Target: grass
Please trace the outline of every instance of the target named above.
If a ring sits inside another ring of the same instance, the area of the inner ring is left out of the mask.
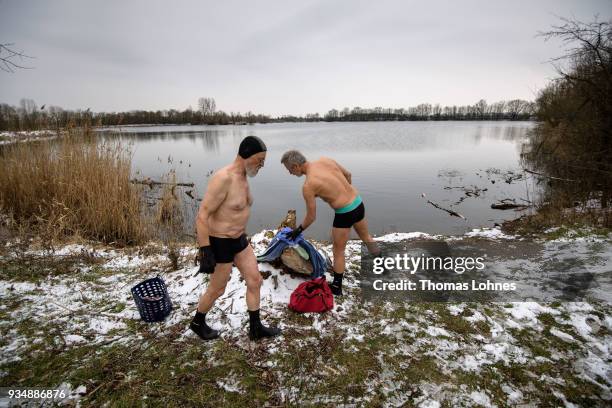
[[[26,319],[15,326],[21,333],[41,339],[19,360],[0,367],[7,374],[0,378],[0,386],[47,387],[66,382],[76,385],[86,385],[87,393],[81,401],[81,406],[134,406],[138,405],[226,407],[243,406],[303,406],[300,401],[307,400],[318,406],[333,406],[356,403],[360,406],[380,406],[396,397],[403,398],[408,394],[411,402],[423,394],[422,382],[440,387],[444,396],[461,395],[463,403],[474,404],[465,396],[474,391],[485,392],[497,406],[507,405],[507,395],[502,389],[503,384],[522,391],[527,400],[543,405],[557,405],[563,402],[551,393],[551,385],[541,380],[544,375],[565,380],[553,387],[563,393],[568,401],[585,406],[604,406],[605,402],[598,397],[600,390],[573,372],[571,361],[537,362],[531,359],[525,364],[497,362],[483,365],[479,372],[460,370],[447,371],[435,351],[422,345],[412,353],[395,352],[402,343],[412,341],[381,334],[378,327],[370,327],[369,335],[362,341],[344,341],[344,332],[331,324],[327,334],[318,338],[311,318],[288,312],[287,321],[292,325],[285,330],[282,351],[271,354],[267,343],[244,344],[232,339],[203,343],[195,338],[181,339],[186,321],[167,327],[161,332],[152,326],[136,322],[129,324],[129,331],[142,336],[142,340],[125,343],[116,342],[106,346],[88,345],[65,347],[58,341],[62,328],[61,323],[49,321],[41,326]],[[523,333],[513,333],[519,345],[526,347],[542,343],[543,336],[530,330]],[[392,310],[374,308],[372,319],[397,322],[404,319]],[[437,311],[431,315],[433,325],[443,325],[447,317]],[[358,321],[364,317],[361,309],[348,319]],[[554,326],[555,320],[544,314],[540,320]],[[454,406],[458,401],[442,400],[443,406]]]
[[[85,406],[99,406],[105,402],[113,406],[131,406],[145,398],[154,399],[155,404],[175,406],[183,404],[205,406],[212,406],[217,403],[223,406],[244,406],[257,400],[266,384],[261,381],[258,370],[250,367],[242,351],[226,343],[218,342],[207,361],[202,359],[201,348],[196,344],[173,343],[174,338],[153,339],[151,343],[124,345],[112,345],[101,350],[93,346],[87,346],[62,350],[49,350],[32,354],[26,361],[11,362],[8,366],[9,375],[0,380],[3,386],[18,385],[22,387],[51,386],[63,382],[74,384],[87,384],[89,393],[85,401]],[[220,391],[216,381],[225,378],[228,372],[239,372],[240,384],[247,390],[248,394]],[[213,366],[212,361],[224,361],[219,366]]]
[[[363,306],[345,298],[342,303],[348,309],[341,315],[305,315],[284,311],[269,321],[281,321],[286,325],[282,342],[274,343],[275,353],[269,342],[249,343],[238,335],[206,344],[193,337],[183,337],[188,318],[169,326],[148,325],[132,319],[124,320],[127,326],[105,334],[103,344],[85,343],[66,345],[62,338],[71,332],[64,319],[33,316],[34,320],[15,317],[30,299],[9,293],[2,301],[1,321],[12,323],[0,325],[0,341],[6,348],[13,337],[9,332],[14,329],[28,340],[27,349],[19,352],[20,360],[1,365],[0,386],[51,387],[64,382],[87,387],[80,406],[209,406],[219,407],[250,406],[336,406],[344,404],[374,407],[389,404],[417,405],[418,398],[429,395],[428,387],[434,387],[436,399],[444,406],[474,406],[469,396],[472,391],[483,392],[498,406],[508,405],[506,386],[523,392],[523,399],[545,407],[563,404],[550,390],[561,392],[568,401],[583,406],[605,406],[600,387],[583,379],[573,366],[574,358],[585,356],[587,349],[562,314],[540,313],[537,318],[543,329],[506,330],[513,345],[522,349],[527,361],[523,363],[485,358],[477,372],[462,368],[463,351],[475,343],[494,344],[493,340],[475,340],[474,335],[482,334],[490,338],[490,320],[504,320],[503,304],[468,304],[458,315],[451,315],[446,303],[408,303],[392,308],[382,302]],[[60,279],[76,265],[88,261],[77,257],[69,259],[75,264],[54,263],[42,257],[33,257],[22,268],[42,271]],[[118,313],[131,306],[129,299],[95,299],[86,294],[91,299],[70,318],[87,316],[89,308],[102,313]],[[81,278],[87,282],[124,271],[120,269],[109,270],[94,263]],[[553,327],[576,337],[577,343],[568,343],[549,333]],[[431,336],[426,333],[427,326],[444,327],[451,336]],[[364,339],[347,339],[347,327],[354,328]],[[470,322],[465,318],[484,313],[486,320]],[[93,332],[80,332],[89,342],[97,338]],[[602,312],[592,312],[602,320],[607,315]],[[153,247],[141,250],[155,256]],[[116,342],[113,336],[124,336]],[[455,344],[449,350],[445,344]]]
[[[102,261],[98,258],[93,257],[88,254],[82,254],[64,255],[60,256],[47,254],[37,255],[30,253],[17,253],[13,256],[7,257],[0,257],[0,279],[8,281],[14,280],[21,281],[37,282],[50,276],[59,276],[80,273],[83,266],[95,266]]]
[[[28,298],[9,294],[1,301],[0,314],[0,327],[0,344],[6,345],[11,341],[10,330],[16,330],[28,338],[28,349],[19,353],[21,360],[0,365],[0,386],[55,386],[63,382],[87,386],[87,393],[81,401],[82,406],[265,406],[336,406],[344,404],[375,407],[393,403],[394,399],[410,398],[403,405],[410,406],[420,397],[427,395],[426,387],[437,387],[434,396],[444,406],[475,405],[468,397],[471,391],[485,392],[496,406],[508,405],[504,384],[522,391],[526,400],[542,406],[556,406],[563,403],[550,390],[562,392],[568,401],[585,406],[606,406],[601,388],[580,378],[570,357],[583,357],[587,349],[583,342],[568,343],[549,333],[553,327],[579,338],[567,325],[568,315],[541,312],[537,317],[544,330],[507,330],[512,344],[522,349],[528,357],[526,363],[495,361],[482,363],[479,372],[456,368],[465,350],[474,345],[494,343],[490,332],[494,320],[501,321],[508,315],[497,304],[468,304],[458,315],[452,315],[446,303],[408,303],[392,308],[382,303],[360,304],[348,296],[337,303],[344,310],[341,317],[330,314],[315,316],[284,311],[267,322],[282,322],[286,325],[282,342],[274,345],[275,353],[268,342],[250,343],[231,336],[212,343],[204,343],[195,338],[183,336],[188,319],[169,326],[147,325],[132,319],[125,319],[126,327],[107,333],[105,338],[125,335],[125,340],[67,346],[61,340],[68,330],[65,321],[41,316],[34,321],[15,318]],[[1,280],[38,281],[46,276],[61,278],[83,265],[91,266],[78,279],[94,283],[91,290],[104,290],[103,277],[128,270],[103,268],[84,254],[54,259],[17,253],[18,259],[0,258]],[[67,318],[88,316],[89,309],[104,313],[118,313],[133,306],[130,299],[94,299],[87,293],[86,308]],[[126,248],[123,253],[157,256],[164,248],[148,246],[140,249]],[[451,336],[430,336],[426,331],[429,326],[445,328]],[[347,338],[347,326],[364,335],[363,341]],[[470,322],[466,318],[481,312],[487,319]],[[562,385],[543,380],[546,376],[563,380]],[[443,344],[455,344],[459,350],[449,352]],[[90,342],[96,335],[89,332],[81,333]],[[226,388],[223,384],[235,384],[239,392]],[[602,321],[607,314],[593,311]],[[561,360],[545,361],[558,354]],[[313,328],[315,322],[324,329]],[[480,333],[485,339],[474,339]]]
[[[181,206],[182,202],[176,192],[176,178],[175,174],[172,170],[166,177],[167,184],[163,186],[155,217],[155,222],[162,241],[168,247],[168,256],[170,263],[170,268],[174,270],[178,269],[178,261],[179,255],[177,251],[177,245],[181,242],[182,234],[184,230],[184,215]]]
[[[530,236],[535,236],[550,240],[567,237],[581,237],[597,235],[605,237],[612,232],[612,217],[609,216],[609,212],[605,213],[600,210],[578,211],[574,209],[564,208],[559,206],[547,205],[540,207],[536,213],[529,215],[525,215],[513,220],[507,221],[502,224],[502,229],[504,233],[515,235]]]

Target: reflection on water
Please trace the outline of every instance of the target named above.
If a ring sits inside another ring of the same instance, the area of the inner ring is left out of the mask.
[[[280,157],[288,149],[299,149],[310,159],[330,155],[353,173],[353,182],[363,196],[371,231],[376,234],[394,231],[422,231],[432,233],[456,234],[477,226],[492,226],[494,222],[516,217],[517,213],[490,209],[492,202],[506,198],[528,199],[534,194],[526,180],[508,183],[499,175],[508,170],[519,171],[519,148],[532,124],[528,122],[384,122],[272,124],[244,126],[169,126],[127,127],[102,131],[103,137],[132,144],[134,170],[157,180],[170,170],[175,168],[179,182],[196,182],[196,197],[202,197],[210,172],[234,160],[240,140],[251,134],[261,137],[268,146],[266,164],[257,177],[249,180],[255,200],[249,224],[250,234],[264,227],[275,227],[290,208],[297,208],[299,220],[304,214],[301,190],[303,180],[290,175],[280,163]],[[328,240],[333,211],[319,200],[317,208],[317,221],[307,232],[310,236]],[[426,204],[420,193],[426,193],[428,198],[467,216],[467,222],[451,216]],[[480,196],[466,196],[462,186],[481,191]]]
[[[139,142],[148,141],[176,141],[184,139],[195,141],[202,140],[204,149],[213,152],[218,151],[219,137],[225,134],[222,130],[218,130],[202,129],[203,130],[191,131],[178,130],[173,132],[168,130],[164,131],[138,132],[127,132],[123,129],[120,134],[110,130],[101,132],[103,138],[116,140],[123,143],[127,142],[129,143],[135,141]]]

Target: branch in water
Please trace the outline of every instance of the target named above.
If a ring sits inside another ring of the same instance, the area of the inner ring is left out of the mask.
[[[535,175],[547,178],[554,180],[566,181],[571,182],[576,182],[577,180],[562,178],[550,176],[537,172],[527,169],[522,169],[526,172]]]
[[[463,219],[467,221],[466,217],[465,217],[457,212],[449,209],[447,209],[429,200],[427,200],[428,203],[435,207],[448,213],[449,215],[458,217]],[[425,198],[427,198],[426,197],[425,193],[422,193],[422,197]]]
[[[155,185],[168,185],[186,187],[194,187],[194,183],[181,183],[163,182],[155,181],[149,178],[141,180],[134,179],[130,180],[131,183],[138,184],[142,184],[147,185],[151,188]]]

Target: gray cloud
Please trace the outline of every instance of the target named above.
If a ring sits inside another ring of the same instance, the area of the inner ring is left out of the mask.
[[[531,98],[555,73],[545,61],[561,52],[560,44],[535,38],[537,31],[546,29],[558,21],[556,15],[577,17],[589,21],[595,13],[610,19],[609,0],[575,1],[430,1],[426,2],[388,1],[371,2],[363,1],[243,2],[185,1],[177,2],[153,1],[0,1],[0,41],[13,42],[29,54],[36,56],[35,69],[11,74],[0,73],[1,102],[16,104],[21,97],[33,98],[40,103],[99,110],[184,108],[195,104],[199,96],[216,97],[218,108],[228,111],[253,111],[271,114],[301,114],[351,106],[378,106],[405,107],[423,102],[450,104],[473,103],[481,97],[491,101],[514,98]]]

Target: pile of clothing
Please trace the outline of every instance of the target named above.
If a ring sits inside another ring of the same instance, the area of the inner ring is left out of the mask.
[[[312,279],[318,278],[324,275],[327,270],[331,267],[331,262],[327,255],[319,251],[300,234],[293,240],[287,236],[293,231],[288,227],[284,227],[274,236],[269,246],[264,253],[258,256],[257,259],[260,262],[270,262],[278,259],[286,248],[291,247],[304,259],[309,261],[313,267],[313,271],[311,275]]]

